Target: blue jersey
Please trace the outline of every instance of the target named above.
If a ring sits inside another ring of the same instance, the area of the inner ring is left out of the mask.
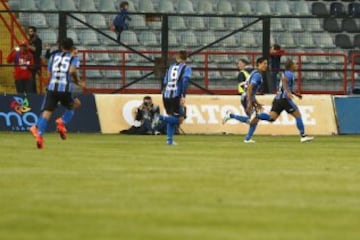
[[[163,93],[164,98],[168,98],[185,97],[188,84],[189,81],[191,76],[191,68],[184,63],[175,63],[170,66],[164,78],[163,84],[164,82],[165,89]]]
[[[254,100],[255,98],[256,93],[257,93],[261,86],[263,81],[262,74],[256,69],[252,71],[249,77],[245,86],[245,91],[243,95],[242,94],[242,98],[246,98],[247,94],[247,89],[249,85],[251,85],[253,86],[250,98]]]
[[[293,92],[294,85],[295,79],[294,73],[288,70],[286,70],[283,74],[282,78],[283,77],[285,77],[287,81],[288,89],[291,91],[289,92]],[[280,81],[277,94],[276,97],[277,99],[282,98],[287,98],[287,93],[286,93],[284,88],[283,87],[282,81]]]
[[[71,92],[73,87],[72,78],[70,74],[70,66],[79,67],[79,61],[78,57],[74,57],[71,53],[60,52],[53,55],[50,60],[48,64],[48,70],[51,75],[48,87],[48,90],[52,91],[61,92]]]

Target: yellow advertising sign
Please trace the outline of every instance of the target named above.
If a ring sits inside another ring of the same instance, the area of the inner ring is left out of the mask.
[[[244,111],[241,105],[239,96],[228,96],[192,95],[188,95],[186,99],[187,113],[187,118],[181,126],[186,133],[192,134],[219,134],[223,133],[244,134],[248,131],[248,125],[232,119],[222,126],[222,118],[229,109],[235,114],[244,115]],[[134,113],[137,107],[141,105],[142,101],[143,95],[106,95],[98,94],[95,95],[100,124],[103,133],[118,133],[120,130],[127,129],[134,124]],[[332,99],[331,95],[304,95],[302,100],[295,99],[294,101],[299,107],[305,127],[306,134],[317,135],[328,135],[337,134],[337,130]],[[288,135],[297,135],[298,131],[296,127],[295,119],[284,111],[275,122],[271,123],[261,120],[255,134]],[[258,101],[264,105],[264,111],[269,113],[274,95],[265,95],[263,96],[257,96]],[[161,95],[150,95],[153,99],[154,103],[160,105],[161,112],[164,112]]]

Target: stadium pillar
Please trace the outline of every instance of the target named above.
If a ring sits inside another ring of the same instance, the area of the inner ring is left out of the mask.
[[[59,26],[58,39],[63,39],[67,37],[67,27],[66,29],[67,23],[67,16],[66,12],[60,12],[59,15]]]
[[[263,29],[263,44],[262,54],[268,61],[269,62],[270,58],[269,60],[270,53],[269,55],[270,45],[270,17],[264,17],[263,19],[262,17]],[[264,80],[263,85],[263,92],[266,93],[270,93],[274,90],[270,89],[270,88],[273,84],[270,83],[271,79],[269,69],[265,72],[263,76]]]
[[[165,73],[165,70],[168,64],[168,34],[169,30],[168,25],[168,14],[167,16],[166,14],[162,16],[162,22],[161,48],[162,55],[161,58],[161,77],[163,77]],[[163,87],[162,85],[161,87]]]

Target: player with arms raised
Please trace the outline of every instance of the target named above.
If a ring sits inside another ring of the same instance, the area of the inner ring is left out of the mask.
[[[48,70],[50,77],[49,85],[47,87],[47,91],[42,106],[42,113],[38,120],[37,124],[31,127],[30,131],[36,139],[37,147],[40,149],[44,147],[43,134],[44,134],[49,120],[53,112],[56,108],[59,102],[66,108],[64,115],[56,120],[57,129],[62,139],[66,139],[66,135],[67,131],[65,126],[72,118],[74,114],[74,110],[82,105],[78,99],[72,97],[73,82],[81,87],[84,87],[84,83],[80,81],[76,68],[79,64],[79,59],[71,53],[73,49],[73,40],[70,38],[65,38],[61,44],[61,51],[53,55],[49,61],[48,66]]]

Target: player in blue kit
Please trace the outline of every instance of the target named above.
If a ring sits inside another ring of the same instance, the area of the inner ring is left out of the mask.
[[[257,124],[259,120],[255,117],[258,111],[261,111],[263,105],[259,103],[256,98],[256,94],[260,88],[263,82],[262,73],[266,71],[268,66],[268,62],[266,58],[261,57],[256,60],[256,68],[251,73],[245,85],[245,92],[241,96],[241,103],[245,111],[247,116],[242,116],[234,114],[228,111],[223,119],[223,124],[227,122],[227,121],[231,119],[235,119],[244,123],[249,123],[249,129],[244,141],[246,143],[255,143],[255,141],[251,139],[255,131]]]
[[[48,65],[48,71],[50,76],[49,83],[47,90],[42,106],[42,113],[38,120],[37,124],[32,126],[30,130],[36,140],[37,146],[40,149],[44,147],[43,134],[44,134],[49,120],[53,112],[56,108],[59,102],[66,108],[64,115],[56,120],[57,129],[62,139],[66,139],[66,135],[67,131],[65,125],[70,122],[74,114],[74,110],[80,106],[80,100],[72,97],[73,82],[81,87],[84,87],[84,83],[79,80],[76,67],[79,66],[79,59],[71,53],[74,49],[73,40],[70,38],[65,38],[61,44],[61,51],[53,55],[50,59]]]
[[[188,84],[190,80],[192,71],[190,67],[186,65],[187,55],[185,51],[179,51],[176,58],[176,62],[169,67],[164,77],[163,84],[164,82],[164,89],[162,94],[163,98],[163,103],[166,110],[168,116],[159,115],[159,119],[167,123],[167,145],[177,145],[173,140],[173,136],[177,125],[181,124],[185,117],[185,100]]]
[[[304,126],[299,108],[297,106],[292,100],[294,95],[301,99],[302,99],[302,95],[298,93],[294,92],[294,83],[295,81],[294,72],[296,69],[296,64],[291,60],[287,60],[285,64],[285,70],[281,77],[281,80],[279,84],[278,91],[273,101],[271,110],[269,114],[265,113],[261,113],[256,117],[261,120],[265,120],[271,122],[275,121],[279,116],[283,110],[292,115],[296,120],[296,124],[300,134],[300,142],[306,142],[310,141],[314,139],[314,137],[305,135]]]

